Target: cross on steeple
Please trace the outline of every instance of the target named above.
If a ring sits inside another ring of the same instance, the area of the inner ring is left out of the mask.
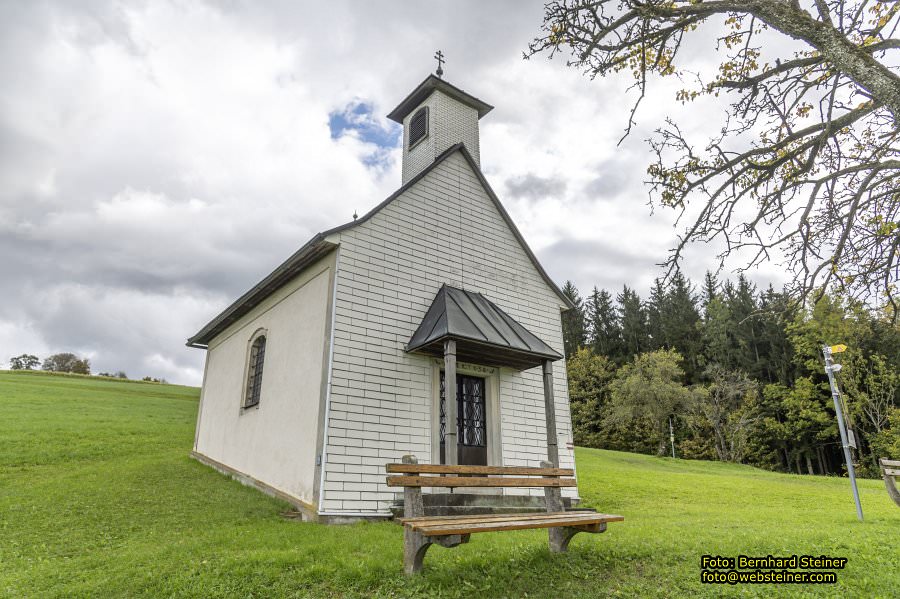
[[[438,67],[436,71],[436,75],[440,78],[443,74],[442,64],[445,62],[443,53],[439,50],[435,53],[434,57],[438,62]]]

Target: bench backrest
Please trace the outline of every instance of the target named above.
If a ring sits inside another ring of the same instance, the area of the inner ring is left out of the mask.
[[[559,468],[447,465],[404,463],[392,463],[386,465],[387,472],[396,476],[387,476],[387,485],[393,487],[547,487],[556,488],[577,486],[573,469]]]
[[[900,476],[900,460],[889,460],[884,458],[880,458],[880,463],[885,476],[891,476],[896,477]]]

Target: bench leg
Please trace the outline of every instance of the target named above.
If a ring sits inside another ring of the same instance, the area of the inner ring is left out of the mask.
[[[444,547],[455,547],[469,541],[470,535],[448,535],[427,537],[421,533],[412,530],[408,528],[404,528],[404,571],[407,576],[421,572],[423,565],[423,561],[429,547],[433,544],[438,544]]]
[[[566,552],[571,539],[579,532],[600,533],[606,531],[606,523],[599,523],[589,525],[569,527],[548,528],[550,552],[558,553]]]
[[[900,491],[897,489],[894,477],[886,474],[884,474],[883,479],[889,496],[895,503],[900,508]]]
[[[431,544],[430,540],[420,533],[404,528],[404,571],[406,575],[410,575],[421,572],[424,558],[427,551]]]
[[[572,538],[578,531],[571,528],[549,528],[549,541],[550,551],[556,553],[566,552],[568,548],[569,543]]]

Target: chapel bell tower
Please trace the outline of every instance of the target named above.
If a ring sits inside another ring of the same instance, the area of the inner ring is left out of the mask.
[[[492,110],[492,106],[448,83],[436,75],[430,75],[411,92],[387,117],[403,126],[402,183],[405,184],[430,165],[443,152],[457,143],[463,143],[480,168],[479,129],[478,120]],[[439,67],[438,73],[443,74]]]

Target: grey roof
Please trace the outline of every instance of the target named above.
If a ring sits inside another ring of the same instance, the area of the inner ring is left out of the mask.
[[[327,254],[338,245],[324,240],[325,233],[318,233],[287,260],[208,323],[198,332],[187,340],[188,347],[206,347],[210,341],[271,294],[303,271],[306,267]]]
[[[522,369],[538,366],[545,360],[559,360],[562,356],[480,293],[459,289],[445,284],[441,287],[419,326],[407,345],[407,351],[443,355],[443,342],[448,339],[457,339],[457,356],[465,360],[475,360],[483,364],[516,367]]]
[[[337,247],[337,244],[327,241],[327,237],[354,227],[370,219],[383,208],[414,185],[455,152],[459,151],[463,155],[501,215],[535,267],[549,287],[554,291],[565,306],[565,310],[574,308],[574,304],[570,300],[553,281],[542,267],[485,178],[477,164],[463,144],[459,143],[449,148],[436,158],[432,164],[423,170],[365,215],[357,219],[323,232],[318,233],[294,254],[261,281],[224,310],[198,332],[187,340],[187,346],[205,348],[209,342],[271,294],[301,272],[305,268]]]
[[[434,75],[430,75],[418,86],[394,109],[387,115],[389,119],[401,124],[406,116],[426,99],[437,89],[451,97],[477,110],[479,118],[484,116],[494,108],[492,106],[439,78]]]

